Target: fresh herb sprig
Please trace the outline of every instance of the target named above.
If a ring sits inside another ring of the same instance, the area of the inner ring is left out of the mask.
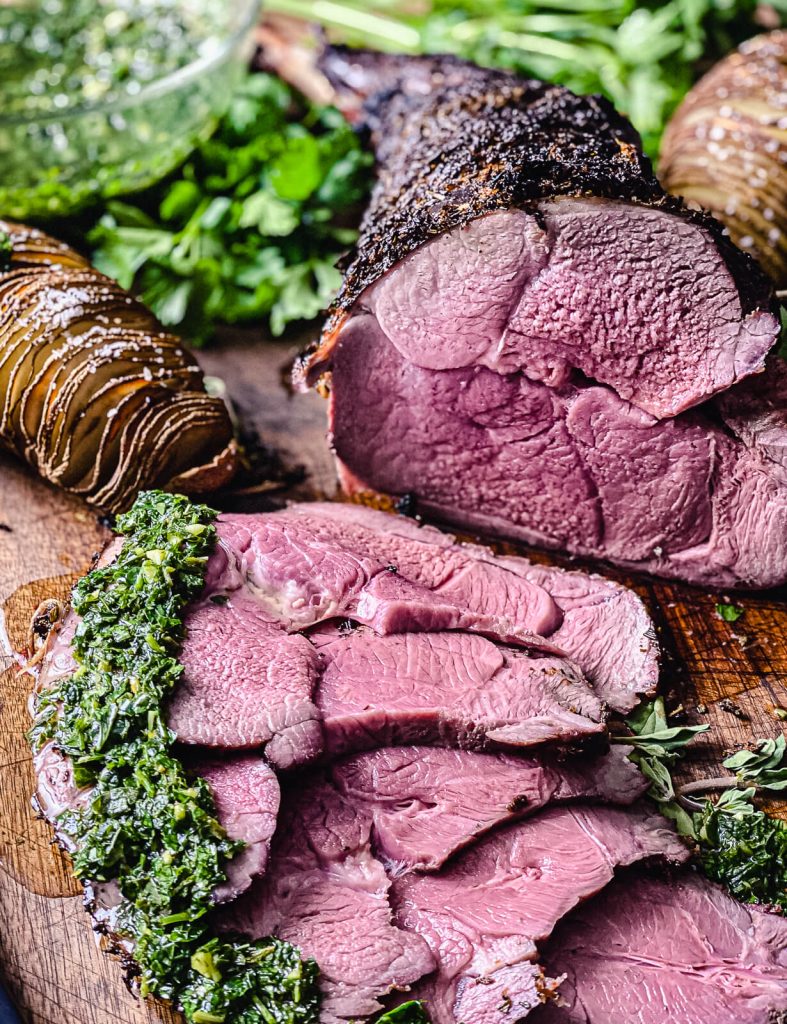
[[[118,930],[133,940],[141,990],[176,1002],[194,1024],[315,1024],[318,1019],[317,968],[290,945],[274,939],[249,943],[213,936],[209,923],[213,889],[226,878],[226,863],[244,845],[230,840],[218,821],[210,789],[204,780],[189,777],[171,749],[175,738],[165,720],[166,701],[184,671],[176,657],[182,637],[184,608],[202,589],[208,557],[215,543],[214,511],[180,496],[151,492],[140,495],[130,512],[118,518],[117,530],[126,537],[116,561],[89,573],[74,589],[73,608],[81,618],[72,643],[77,671],[40,695],[31,740],[37,750],[50,741],[71,761],[77,786],[91,787],[85,807],[64,812],[58,825],[74,844],[73,866],[78,878],[95,882],[116,880],[124,897],[118,913]]]
[[[752,749],[738,752],[723,760],[723,767],[736,774],[697,781],[680,786],[675,785],[671,769],[697,734],[706,730],[707,726],[669,726],[662,699],[643,705],[626,722],[634,735],[612,739],[634,746],[631,757],[651,782],[648,792],[665,816],[674,820],[679,831],[696,842],[700,864],[708,877],[722,884],[739,900],[774,905],[787,910],[787,825],[757,808],[753,801],[758,792],[780,792],[787,789],[787,742],[784,737],[757,741]],[[697,795],[718,792],[718,798],[697,800]]]
[[[709,729],[707,724],[695,726],[671,726],[665,710],[663,698],[659,697],[651,703],[642,703],[625,722],[633,735],[612,737],[612,743],[624,743],[633,747],[630,757],[650,782],[648,794],[659,806],[665,816],[674,819],[681,834],[691,834],[693,827],[690,817],[679,802],[672,777],[671,768],[683,755],[686,747],[695,737]]]
[[[214,135],[203,143],[174,177],[134,202],[110,202],[103,217],[89,235],[94,265],[127,288],[134,288],[163,324],[176,328],[198,344],[210,338],[217,323],[268,322],[272,334],[279,336],[290,321],[313,318],[329,305],[341,280],[334,263],[357,237],[347,215],[364,199],[369,188],[371,156],[363,151],[354,132],[335,109],[308,104],[284,83],[265,73],[248,74]]]

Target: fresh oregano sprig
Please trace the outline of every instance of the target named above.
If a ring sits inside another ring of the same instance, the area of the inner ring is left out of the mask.
[[[722,761],[724,767],[735,773],[739,783],[754,783],[758,788],[773,791],[781,791],[787,789],[787,766],[785,762],[787,755],[787,742],[782,734],[778,738],[760,740],[754,746],[753,750],[742,750]]]
[[[627,743],[634,748],[630,756],[651,782],[648,793],[665,816],[675,821],[679,832],[696,841],[700,864],[708,877],[726,886],[741,901],[768,904],[787,909],[787,824],[760,811],[753,802],[758,791],[781,791],[787,788],[787,743],[784,737],[756,741],[752,750],[741,751],[725,759],[722,764],[735,776],[721,776],[676,786],[670,770],[695,736],[707,729],[707,725],[674,727],[670,725],[661,698],[650,704],[643,705],[626,721],[633,735],[614,737],[612,742]],[[697,795],[718,792],[718,798],[697,800]]]
[[[695,726],[670,726],[662,697],[658,697],[653,702],[640,705],[626,721],[632,735],[611,737],[611,742],[623,743],[633,747],[630,757],[650,782],[648,796],[658,804],[663,814],[674,820],[681,834],[691,834],[693,829],[690,817],[679,801],[672,778],[671,766],[682,757],[688,744],[697,736],[708,729],[707,724]]]
[[[207,561],[216,541],[215,512],[183,497],[154,491],[141,494],[130,511],[118,519],[117,530],[126,537],[115,561],[88,574],[74,589],[73,609],[81,617],[71,645],[77,671],[40,695],[31,740],[37,750],[50,741],[71,761],[77,786],[90,788],[85,806],[65,812],[57,824],[74,844],[73,864],[76,875],[86,881],[117,881],[123,897],[118,914],[118,930],[133,941],[142,995],[151,993],[179,1004],[192,1024],[316,1024],[319,1016],[316,964],[302,960],[296,947],[275,939],[246,942],[212,934],[209,915],[216,886],[226,879],[226,863],[244,845],[230,840],[217,819],[212,793],[204,780],[190,777],[171,749],[175,739],[165,720],[166,700],[184,672],[178,658],[186,607],[202,590]]]

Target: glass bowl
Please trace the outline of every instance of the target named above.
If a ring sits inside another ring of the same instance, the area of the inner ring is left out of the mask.
[[[259,16],[260,0],[203,0],[219,30],[209,53],[141,86],[136,93],[122,92],[96,103],[77,102],[45,113],[0,115],[0,216],[21,220],[42,220],[74,213],[99,199],[124,195],[150,186],[178,166],[201,140],[213,131],[250,59],[253,48],[253,31]],[[0,79],[0,111],[4,106]]]

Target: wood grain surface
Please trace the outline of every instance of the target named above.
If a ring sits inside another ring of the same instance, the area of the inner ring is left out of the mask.
[[[138,1024],[181,1019],[162,1006],[139,1003],[125,988],[118,965],[102,951],[91,930],[66,858],[52,846],[49,829],[35,817],[30,802],[34,782],[26,739],[30,677],[20,670],[16,652],[25,646],[31,614],[45,597],[65,598],[75,578],[84,572],[109,533],[86,507],[35,480],[23,466],[0,457],[0,813],[0,978],[26,1024]],[[663,648],[662,687],[670,708],[683,708],[687,720],[711,724],[684,768],[691,778],[713,773],[725,751],[742,746],[756,737],[777,735],[783,724],[773,710],[787,706],[787,601],[783,592],[734,597],[746,612],[735,624],[720,620],[714,609],[722,594],[629,576],[607,569],[607,574],[634,587],[645,600],[655,620]],[[259,494],[224,494],[217,499],[218,507],[252,511],[289,498],[334,497],[336,490],[332,460],[325,438],[325,403],[317,395],[292,395],[284,385],[285,370],[304,338],[276,344],[236,331],[200,357],[207,373],[223,378],[244,429],[256,431],[279,455],[283,476],[294,482],[287,489]],[[556,564],[582,566],[581,562],[537,555]],[[507,544],[509,553],[524,550]]]

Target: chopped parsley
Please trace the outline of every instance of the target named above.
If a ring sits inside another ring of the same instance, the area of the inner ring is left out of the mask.
[[[318,1018],[317,965],[301,959],[297,948],[275,939],[247,942],[213,935],[209,921],[213,889],[226,878],[226,864],[244,845],[229,839],[218,821],[210,788],[204,780],[189,777],[171,750],[175,739],[165,720],[164,704],[184,671],[176,658],[182,638],[184,609],[202,590],[207,560],[215,543],[214,511],[180,496],[153,491],[141,494],[130,511],[118,518],[117,529],[125,538],[116,562],[88,573],[75,587],[72,606],[81,619],[72,643],[77,671],[41,695],[31,736],[34,748],[51,741],[72,762],[76,784],[93,787],[86,807],[64,812],[58,826],[74,843],[73,865],[78,878],[95,882],[117,880],[123,895],[117,930],[133,939],[142,993],[168,999],[182,1007],[192,1024],[316,1024]]]
[[[716,613],[723,621],[730,622],[736,622],[744,613],[744,608],[728,603],[718,603],[716,606]]]
[[[341,279],[334,262],[355,239],[357,232],[346,225],[347,214],[366,197],[372,156],[363,152],[357,136],[336,109],[310,105],[285,84],[265,73],[248,74],[214,135],[200,146],[174,177],[132,203],[112,202],[89,237],[94,265],[126,288],[134,288],[160,321],[199,343],[209,340],[217,323],[267,322],[276,336],[292,321],[314,318],[331,303]]]

